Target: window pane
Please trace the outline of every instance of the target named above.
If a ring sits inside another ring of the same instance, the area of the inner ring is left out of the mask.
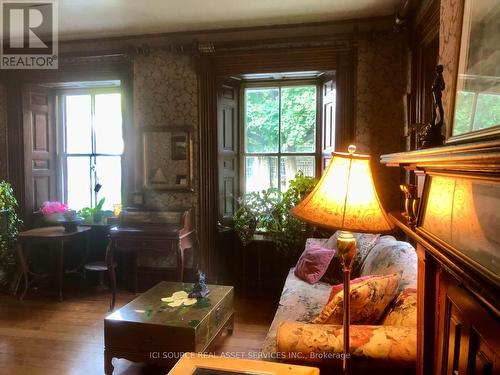
[[[303,86],[283,87],[281,94],[281,152],[315,152],[316,130],[316,86]]]
[[[68,95],[66,98],[65,118],[66,116],[66,153],[92,153],[91,134],[91,95]]]
[[[117,154],[121,154],[123,150],[122,121],[121,110],[121,95],[118,93],[110,93],[106,94],[99,94],[95,95],[95,123],[96,153]]]
[[[257,153],[263,153],[278,152],[279,128],[279,88],[254,88],[245,90],[245,138],[246,152]]]
[[[271,187],[278,188],[278,158],[275,156],[252,156],[245,158],[245,178],[246,183],[245,190],[247,192],[259,191],[267,189]]]
[[[283,191],[287,190],[289,186],[289,181],[294,179],[296,174],[301,170],[305,176],[315,176],[315,156],[284,156],[280,158],[280,167],[281,171],[280,182],[280,190]]]
[[[90,157],[67,157],[67,190],[68,198],[67,196],[68,207],[75,210],[79,210],[82,208],[91,206],[91,192],[90,169]]]
[[[96,159],[96,175],[102,187],[98,194],[97,201],[98,201],[103,197],[105,197],[105,201],[103,209],[108,210],[112,210],[114,204],[121,204],[122,200],[121,187],[121,156],[98,156]]]
[[[465,91],[458,91],[456,98],[456,108],[454,122],[455,124],[453,130],[454,135],[462,134],[470,131],[471,127],[472,113],[474,98],[474,93]]]
[[[500,125],[500,94],[486,93],[479,93],[477,100],[476,109],[474,119],[474,123],[473,130],[479,130],[488,128],[494,125]]]

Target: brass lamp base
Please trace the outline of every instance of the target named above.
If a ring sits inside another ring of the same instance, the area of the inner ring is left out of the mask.
[[[344,283],[343,296],[344,303],[343,326],[343,349],[344,353],[343,360],[343,370],[344,374],[348,374],[349,370],[348,371],[349,364],[347,356],[350,352],[349,344],[350,310],[350,275],[354,258],[356,254],[356,240],[352,233],[348,231],[341,231],[337,239],[337,248],[339,252],[339,256],[343,267],[344,276],[343,285]]]

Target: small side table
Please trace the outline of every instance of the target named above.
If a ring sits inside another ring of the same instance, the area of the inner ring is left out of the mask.
[[[20,299],[24,298],[30,285],[35,281],[48,276],[34,273],[30,270],[26,259],[24,245],[28,243],[32,244],[37,243],[45,243],[55,245],[57,261],[57,276],[59,301],[63,301],[63,277],[65,273],[64,266],[64,244],[68,242],[77,240],[84,237],[86,240],[85,253],[79,266],[74,269],[68,271],[66,273],[75,272],[82,267],[85,262],[89,250],[90,238],[90,228],[77,226],[77,230],[73,232],[65,232],[64,227],[59,226],[49,227],[37,228],[19,233],[16,249],[20,262],[22,274],[24,278],[24,289]],[[28,279],[32,277],[31,281]]]
[[[257,360],[249,359],[242,359],[226,357],[220,357],[199,353],[185,353],[167,375],[219,375],[235,374],[233,375],[258,374],[291,375],[320,375],[319,369],[314,367],[295,365]]]

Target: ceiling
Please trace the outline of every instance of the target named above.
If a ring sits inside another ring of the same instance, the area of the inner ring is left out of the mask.
[[[391,15],[395,12],[400,0],[59,0],[59,40],[69,40],[132,35],[245,27],[355,19]]]

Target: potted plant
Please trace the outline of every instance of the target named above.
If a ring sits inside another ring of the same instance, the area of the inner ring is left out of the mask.
[[[104,197],[99,200],[99,201],[96,206],[97,207],[92,208],[90,207],[86,207],[81,209],[78,214],[88,223],[92,223],[97,224],[101,223],[103,218],[103,209],[102,209],[105,202],[105,198]]]
[[[13,286],[14,276],[17,268],[16,257],[13,250],[22,221],[18,218],[17,213],[18,204],[13,192],[11,185],[5,181],[0,181],[0,209],[1,213],[0,238],[0,287],[3,289],[8,289]]]
[[[297,253],[302,247],[305,236],[306,225],[291,215],[290,209],[300,202],[314,187],[317,181],[314,177],[305,176],[300,172],[289,182],[289,187],[284,193],[275,188],[271,188],[262,191],[245,194],[240,200],[240,206],[234,215],[235,231],[244,245],[248,243],[256,231],[262,232],[276,244],[276,248],[283,256],[286,261],[294,261]]]
[[[43,214],[43,218],[46,223],[50,225],[59,225],[59,221],[68,210],[68,206],[62,202],[56,201],[45,201],[40,208],[40,212]]]

